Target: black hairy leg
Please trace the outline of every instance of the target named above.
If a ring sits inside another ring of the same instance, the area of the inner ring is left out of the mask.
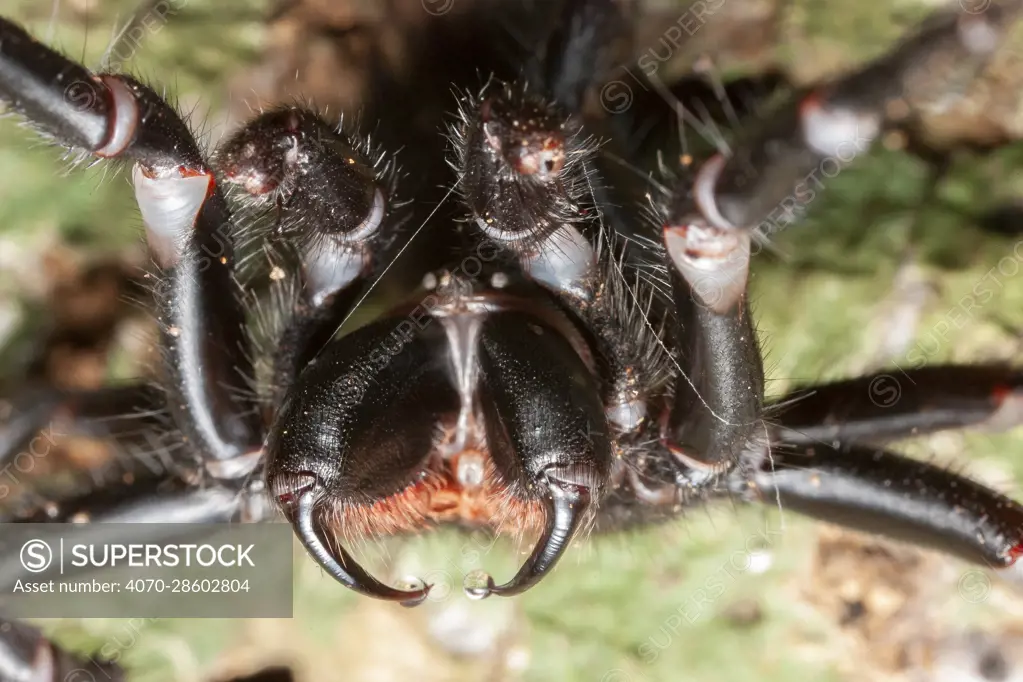
[[[927,434],[941,430],[971,427],[997,431],[1014,428],[1023,421],[1023,379],[1018,369],[997,365],[951,366],[936,365],[904,371],[895,370],[796,390],[778,400],[779,409],[773,419],[780,440],[796,444],[839,441],[850,442],[880,442]]]

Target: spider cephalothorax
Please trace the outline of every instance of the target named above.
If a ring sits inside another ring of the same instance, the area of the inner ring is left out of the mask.
[[[642,157],[619,163],[621,124],[593,108],[623,8],[611,0],[569,0],[533,57],[483,85],[462,82],[437,117],[381,125],[376,144],[298,104],[266,110],[229,137],[208,162],[181,118],[151,88],[125,75],[92,73],[40,44],[10,22],[0,21],[0,98],[44,133],[70,148],[134,162],[133,180],[155,266],[155,295],[165,360],[159,393],[141,385],[97,395],[52,398],[52,408],[93,415],[135,406],[168,409],[198,478],[149,481],[61,502],[53,519],[84,513],[97,522],[127,512],[189,511],[189,519],[261,521],[281,511],[314,559],[342,584],[370,596],[414,604],[427,597],[429,585],[389,587],[359,566],[346,547],[361,537],[414,532],[446,523],[538,534],[534,552],[509,582],[476,587],[476,596],[520,593],[548,574],[583,525],[606,529],[672,518],[687,506],[721,497],[770,502],[852,526],[934,546],[997,568],[1010,568],[1023,550],[1023,506],[954,473],[880,449],[876,442],[951,427],[1018,424],[1023,396],[1019,374],[1003,366],[944,366],[914,370],[898,404],[882,409],[867,399],[872,376],[815,388],[813,399],[765,405],[763,366],[747,292],[750,260],[763,237],[762,222],[813,169],[824,161],[849,163],[885,130],[935,102],[980,68],[997,47],[1018,7],[937,16],[916,36],[863,71],[796,95],[732,150],[697,163],[687,152],[647,173],[622,171],[656,165]],[[341,328],[396,262],[414,285],[380,305],[378,314],[353,331]],[[13,454],[47,411],[37,410],[20,421],[0,454]],[[431,248],[415,267],[398,259],[421,232]],[[253,299],[271,308],[272,324],[254,325],[246,308]],[[448,154],[432,154],[446,131]],[[405,140],[411,153],[384,147]]]

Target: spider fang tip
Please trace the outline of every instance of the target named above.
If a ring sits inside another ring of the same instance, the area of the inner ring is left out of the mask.
[[[545,528],[531,555],[512,579],[502,585],[496,585],[490,576],[486,576],[486,585],[465,589],[470,598],[482,599],[494,594],[501,596],[512,596],[520,594],[534,586],[550,573],[567,549],[572,539],[586,517],[591,505],[592,492],[590,487],[559,479],[552,475],[547,475],[549,496],[546,501],[547,511]]]
[[[284,510],[299,539],[309,553],[330,576],[347,587],[361,594],[379,599],[398,602],[407,607],[416,606],[426,599],[432,586],[422,581],[417,581],[423,586],[409,590],[401,590],[385,585],[367,573],[338,542],[331,543],[324,534],[322,525],[316,517],[317,506],[324,493],[322,480],[311,472],[299,472],[294,485],[290,490],[278,492],[278,499],[289,501]]]

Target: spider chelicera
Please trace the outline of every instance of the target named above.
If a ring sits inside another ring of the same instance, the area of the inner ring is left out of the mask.
[[[121,416],[134,426],[165,410],[190,475],[120,482],[21,516],[32,521],[143,519],[260,522],[283,513],[313,559],[344,586],[365,595],[415,605],[428,596],[429,584],[387,585],[362,568],[346,549],[355,538],[422,531],[442,523],[537,534],[535,549],[513,578],[466,587],[475,597],[518,594],[534,586],[552,570],[582,526],[610,530],[674,518],[685,508],[722,498],[775,504],[847,526],[934,547],[1009,574],[1023,547],[1023,505],[953,472],[885,450],[877,443],[952,427],[1015,427],[1023,416],[1023,385],[1019,372],[1003,365],[922,367],[905,372],[896,401],[887,400],[884,374],[806,388],[766,405],[761,353],[747,299],[748,269],[766,220],[813,170],[829,160],[851,161],[890,127],[908,125],[914,113],[968,84],[1002,41],[1015,11],[994,6],[981,13],[940,13],[894,50],[858,72],[796,95],[729,153],[659,164],[646,175],[622,171],[624,118],[598,106],[626,9],[611,0],[569,0],[558,7],[530,58],[487,79],[447,81],[468,90],[442,94],[452,118],[423,100],[397,98],[411,80],[383,81],[364,118],[381,121],[375,141],[297,104],[262,111],[207,156],[180,115],[150,87],[129,75],[90,72],[0,18],[0,99],[42,134],[78,154],[128,163],[154,266],[150,276],[163,353],[159,386],[139,384],[77,394],[53,391],[19,400],[0,437],[0,462],[11,460],[58,412],[86,429],[95,418]],[[338,330],[390,273],[406,292],[372,320],[343,335]],[[401,257],[418,237],[417,265]]]

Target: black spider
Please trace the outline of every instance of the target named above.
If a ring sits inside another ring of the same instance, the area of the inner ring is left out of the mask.
[[[857,528],[938,548],[1007,573],[1023,550],[1023,505],[952,472],[881,449],[875,443],[947,428],[1018,425],[1023,415],[1023,376],[1007,366],[946,366],[909,369],[895,386],[880,374],[805,389],[765,406],[762,360],[746,296],[750,255],[779,217],[797,218],[795,195],[822,164],[851,162],[890,126],[912,126],[913,115],[968,84],[999,44],[1019,6],[936,15],[914,37],[860,72],[796,95],[732,151],[695,163],[686,149],[645,176],[622,169],[649,161],[624,144],[636,117],[615,116],[609,75],[626,20],[624,2],[569,0],[552,9],[519,8],[549,15],[529,57],[509,67],[489,42],[508,3],[481,3],[477,12],[431,22],[412,41],[421,67],[381,80],[363,115],[378,124],[375,144],[297,104],[268,110],[247,123],[208,159],[180,116],[148,86],[124,74],[93,74],[0,19],[0,97],[43,134],[72,150],[132,162],[132,177],[154,263],[154,295],[164,357],[161,387],[134,385],[85,394],[51,392],[20,399],[0,438],[0,462],[10,460],[56,414],[70,414],[86,429],[95,417],[169,410],[188,475],[119,483],[26,515],[27,520],[158,518],[258,522],[283,513],[312,557],[339,582],[365,595],[415,605],[427,596],[430,585],[387,586],[365,572],[344,548],[355,537],[418,532],[442,523],[538,532],[536,548],[514,578],[471,588],[476,596],[521,594],[550,572],[582,525],[608,530],[673,518],[688,506],[720,498],[766,502]],[[387,273],[409,293],[359,329],[337,333]],[[680,111],[635,109],[650,114],[670,132]],[[264,314],[259,324],[247,315],[255,298]]]

